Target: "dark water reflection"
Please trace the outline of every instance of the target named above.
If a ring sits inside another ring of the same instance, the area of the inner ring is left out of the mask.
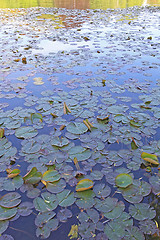
[[[20,8],[39,7],[54,7],[58,8],[77,9],[104,9],[110,8],[114,9],[119,8],[124,8],[136,6],[160,6],[160,0],[14,0],[10,1],[6,0],[0,0],[0,8]]]

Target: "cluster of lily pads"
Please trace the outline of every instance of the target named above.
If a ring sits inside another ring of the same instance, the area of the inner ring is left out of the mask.
[[[126,10],[89,10],[85,11],[58,9],[33,8],[16,10],[0,10],[0,16],[2,27],[0,31],[2,45],[0,62],[0,98],[4,101],[0,102],[0,195],[0,239],[14,239],[6,233],[10,222],[24,216],[35,214],[36,238],[52,239],[62,224],[74,218],[74,224],[70,224],[70,229],[62,239],[98,239],[108,240],[133,239],[142,240],[149,237],[159,238],[159,216],[157,215],[160,190],[159,160],[160,154],[159,126],[160,122],[160,81],[157,77],[159,62],[158,35],[156,27],[159,8],[134,8]],[[41,55],[39,45],[43,39],[54,42],[60,41],[67,45],[65,50],[45,55]],[[73,45],[73,50],[66,51],[68,45]],[[153,27],[157,32],[151,37]],[[77,41],[83,45],[76,48]],[[27,200],[21,201],[22,196]]]

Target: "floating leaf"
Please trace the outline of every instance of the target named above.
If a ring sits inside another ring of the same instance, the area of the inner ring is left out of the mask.
[[[36,226],[37,226],[41,227],[56,215],[56,213],[52,211],[47,211],[49,212],[39,212],[39,213],[36,218],[35,221]]]
[[[59,138],[60,137],[54,137],[51,141],[51,145],[58,147],[62,147],[68,145],[69,144],[69,140],[68,139],[63,137]]]
[[[64,104],[63,108],[64,114],[71,113],[71,112],[67,105],[66,106],[66,102],[64,102]]]
[[[38,183],[41,179],[42,175],[40,172],[38,172],[36,167],[33,167],[23,178],[24,182],[27,183],[34,184]]]
[[[8,178],[13,178],[19,175],[20,174],[20,170],[19,169],[15,169],[11,170],[12,169],[6,169],[6,170],[8,174]]]
[[[62,207],[67,207],[72,205],[75,201],[76,200],[74,196],[74,193],[69,190],[66,189],[62,192],[57,194],[57,197],[59,201],[59,205]]]
[[[32,127],[30,126],[26,126],[18,128],[15,132],[15,136],[18,138],[27,139],[34,137],[38,134],[38,131]]]
[[[92,188],[93,186],[93,181],[89,179],[84,179],[80,180],[77,184],[76,189],[77,192],[82,191],[84,191]]]
[[[31,120],[33,124],[35,118],[36,119],[37,119],[41,122],[43,122],[43,116],[39,113],[31,113]]]
[[[133,183],[133,179],[132,178],[129,174],[123,173],[120,174],[116,176],[118,177],[115,178],[115,182],[118,187],[125,188],[132,184]]]
[[[68,235],[68,238],[69,236],[71,240],[72,239],[76,238],[77,240],[78,236],[78,225],[75,225],[75,224],[71,226],[71,229]]]
[[[7,208],[11,208],[15,207],[20,204],[21,200],[20,198],[21,196],[19,193],[15,192],[11,192],[6,194],[0,198],[0,206]]]
[[[70,122],[67,126],[67,131],[73,134],[82,134],[88,131],[88,130],[87,126],[83,123],[77,122],[74,123]]]
[[[142,152],[141,156],[143,160],[144,160],[151,163],[152,164],[159,165],[158,159],[156,155],[155,154],[151,154],[144,152]]]
[[[0,128],[0,138],[3,138],[4,136],[4,132],[5,132],[4,128]]]
[[[0,222],[0,235],[4,232],[6,232],[4,231],[8,228],[9,224],[9,221],[5,220],[1,221]],[[1,237],[0,236],[0,238],[1,238]]]
[[[32,80],[34,80],[34,84],[37,85],[41,85],[45,83],[41,80],[44,80],[40,77],[36,77]]]
[[[49,170],[43,173],[41,181],[46,185],[46,182],[51,182],[51,183],[59,180],[60,178],[60,177],[59,173],[55,170]]]
[[[129,208],[129,214],[134,218],[137,220],[153,219],[156,215],[156,211],[151,207],[150,206],[149,204],[145,203],[136,203],[138,204],[130,205]]]
[[[0,206],[0,220],[6,220],[11,218],[15,216],[17,212],[17,208],[5,208]]]

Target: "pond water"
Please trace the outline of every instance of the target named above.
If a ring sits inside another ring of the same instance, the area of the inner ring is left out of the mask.
[[[160,58],[160,34],[159,1],[132,2],[87,1],[19,1],[0,1],[0,154],[0,240],[56,239],[123,240],[159,240],[160,210],[160,176],[159,169],[160,147],[160,80],[159,76]]]
[[[10,1],[6,0],[0,0],[0,8],[21,8],[40,7],[54,7],[58,8],[77,9],[101,9],[105,10],[109,8],[115,9],[116,8],[124,8],[136,6],[159,6],[160,4],[160,0],[110,0],[14,0]]]

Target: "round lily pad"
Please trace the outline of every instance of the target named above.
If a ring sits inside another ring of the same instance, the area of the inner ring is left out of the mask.
[[[93,181],[89,179],[83,179],[79,181],[76,187],[76,191],[78,192],[79,191],[84,191],[92,188],[93,186]]]
[[[15,136],[18,138],[27,139],[35,137],[38,133],[38,131],[32,127],[30,126],[26,126],[18,128],[15,132]]]
[[[118,177],[115,178],[115,182],[118,187],[125,188],[132,184],[133,183],[133,179],[132,178],[129,174],[123,173],[120,174],[116,176]]]
[[[82,134],[88,131],[88,130],[87,126],[83,123],[78,122],[72,123],[72,122],[68,124],[67,127],[67,131],[73,134]]]
[[[20,204],[21,200],[20,198],[21,196],[19,193],[15,192],[11,192],[6,194],[0,198],[0,206],[7,208],[11,208],[15,207]]]
[[[42,180],[40,181],[45,182],[54,182],[59,180],[60,178],[60,177],[59,173],[55,170],[49,170],[45,172],[44,172],[42,176]]]
[[[17,208],[10,208],[12,209],[1,207],[0,205],[0,220],[6,220],[11,218],[15,216],[17,212]]]

